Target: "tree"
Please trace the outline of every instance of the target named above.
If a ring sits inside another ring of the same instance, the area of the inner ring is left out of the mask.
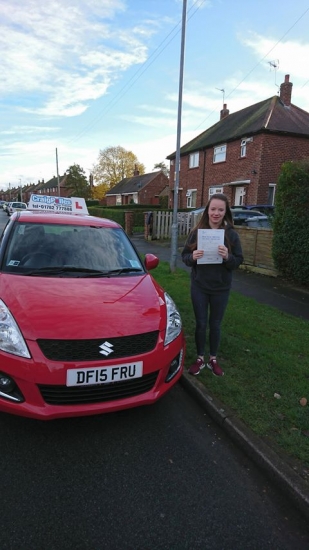
[[[168,177],[169,177],[169,171],[168,167],[164,162],[160,162],[155,164],[153,170],[157,170],[158,169],[162,170],[163,173]]]
[[[286,277],[296,282],[303,284],[309,284],[309,250],[308,227],[309,197],[309,160],[303,160],[294,162],[290,161],[283,164],[279,177],[276,192],[275,214],[273,224],[273,248],[272,252],[276,268]]]
[[[109,189],[108,185],[104,183],[100,184],[99,184],[93,187],[93,198],[95,199],[102,200],[105,196],[106,193]]]
[[[68,168],[66,172],[67,177],[65,182],[65,186],[70,192],[71,196],[82,197],[86,199],[91,198],[91,188],[84,171],[78,164],[74,164]]]
[[[126,150],[120,146],[115,147],[108,147],[100,151],[97,164],[93,168],[93,173],[94,179],[97,184],[103,184],[107,185],[107,189],[114,187],[121,179],[132,177],[136,168],[139,172],[139,176],[145,173],[145,169],[144,165],[140,163],[134,153]]]

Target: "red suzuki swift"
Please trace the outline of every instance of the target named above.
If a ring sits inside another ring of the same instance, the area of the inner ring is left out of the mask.
[[[180,378],[183,368],[185,344],[180,315],[172,299],[156,282],[148,272],[158,265],[158,258],[150,254],[142,261],[123,229],[116,222],[87,215],[83,200],[80,215],[76,215],[73,202],[78,209],[80,199],[69,199],[34,196],[28,210],[14,213],[2,233],[0,244],[0,411],[40,419],[48,419],[97,414],[153,403],[168,391]]]

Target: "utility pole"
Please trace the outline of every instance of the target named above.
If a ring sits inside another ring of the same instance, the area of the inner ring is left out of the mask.
[[[179,178],[180,152],[181,128],[182,101],[183,81],[184,58],[186,23],[186,16],[187,0],[183,0],[182,24],[181,43],[180,65],[179,82],[178,111],[177,132],[175,176],[174,189],[173,217],[171,239],[171,252],[170,269],[173,273],[176,267],[177,261],[178,235],[178,222],[177,218],[178,206]]]
[[[59,177],[58,162],[58,158],[57,147],[56,150],[56,166],[57,174],[58,190],[58,194],[59,198],[61,196],[60,193],[60,182]]]

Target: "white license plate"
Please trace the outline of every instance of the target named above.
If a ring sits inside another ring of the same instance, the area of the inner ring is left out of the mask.
[[[80,386],[104,384],[114,382],[129,380],[136,378],[142,377],[143,373],[143,361],[139,361],[134,363],[128,363],[117,365],[113,365],[106,367],[102,367],[79,369],[69,369],[67,372],[66,386]]]

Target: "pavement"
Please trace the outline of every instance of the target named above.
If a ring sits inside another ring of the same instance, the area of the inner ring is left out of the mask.
[[[221,426],[229,436],[281,490],[287,495],[291,502],[309,521],[309,480],[308,475],[300,475],[299,470],[288,457],[280,455],[271,448],[241,421],[237,418],[233,412],[208,391],[206,387],[195,377],[190,376],[185,370],[180,382],[184,387],[200,404],[211,418]],[[288,314],[304,319],[309,321],[309,289],[296,288],[279,277],[275,277],[249,272],[244,269],[239,269],[234,272],[232,289],[260,302],[276,308]],[[155,255],[162,261],[171,262],[171,253],[170,242],[144,240],[144,235],[134,235],[130,237],[138,252],[142,254],[151,253]],[[191,271],[182,263],[180,254],[182,243],[178,242],[176,267]]]

